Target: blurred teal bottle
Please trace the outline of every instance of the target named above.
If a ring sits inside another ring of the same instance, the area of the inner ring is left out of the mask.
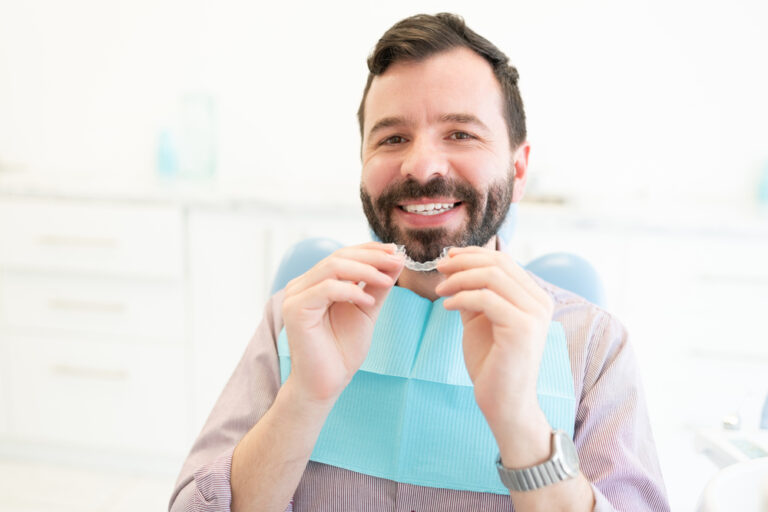
[[[180,111],[178,145],[178,163],[179,175],[184,178],[212,178],[216,171],[216,117],[214,97],[207,93],[187,93],[180,98]]]
[[[216,145],[217,140],[215,102],[213,96],[207,93],[186,93],[179,98],[172,120],[158,134],[156,153],[156,171],[160,178],[205,179],[213,177],[216,173],[217,157]]]
[[[156,160],[156,168],[158,175],[162,178],[174,178],[178,173],[178,160],[175,146],[172,134],[169,129],[162,129],[159,134],[157,143]]]

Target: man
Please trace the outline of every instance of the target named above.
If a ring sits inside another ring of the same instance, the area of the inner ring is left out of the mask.
[[[415,16],[397,23],[381,38],[369,61],[370,73],[359,112],[362,140],[361,200],[371,228],[381,240],[339,250],[293,281],[267,305],[265,318],[212,413],[183,468],[170,505],[171,510],[405,510],[515,510],[519,511],[668,510],[667,502],[633,357],[623,327],[604,311],[523,271],[500,247],[496,235],[511,202],[520,201],[526,185],[529,149],[516,71],[498,49],[465,26],[457,15]],[[417,358],[405,375],[370,360],[395,357],[412,331],[419,331],[414,344]],[[393,243],[404,245],[409,258],[422,262],[438,259],[445,247],[453,247],[430,273],[404,268],[406,258]],[[409,323],[412,309],[424,305],[428,312],[421,326],[387,338],[387,332]],[[456,348],[462,370],[449,372],[432,360]],[[426,338],[452,319],[459,324],[458,334]],[[413,377],[422,363],[440,378]],[[542,389],[564,379],[566,392],[547,393]],[[558,338],[565,366],[556,367]],[[400,300],[409,304],[391,315]],[[471,405],[461,401],[469,389]],[[404,393],[388,394],[400,385]]]

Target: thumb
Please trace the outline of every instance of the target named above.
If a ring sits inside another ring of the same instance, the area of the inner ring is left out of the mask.
[[[396,269],[385,273],[392,279],[392,285],[386,286],[379,286],[371,284],[370,285],[366,284],[364,288],[365,292],[372,296],[375,300],[375,304],[369,308],[374,312],[378,312],[389,293],[397,282],[404,267],[404,257],[401,263]]]

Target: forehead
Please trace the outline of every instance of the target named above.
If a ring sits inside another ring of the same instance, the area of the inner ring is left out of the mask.
[[[492,129],[506,129],[503,116],[503,105],[501,87],[490,65],[484,58],[467,48],[458,48],[439,53],[419,62],[399,62],[392,65],[382,74],[373,79],[365,104],[364,135],[380,119],[388,117],[402,117],[417,123],[435,120],[448,113],[463,113],[474,114]]]

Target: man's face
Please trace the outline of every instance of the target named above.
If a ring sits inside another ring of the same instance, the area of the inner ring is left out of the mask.
[[[363,129],[361,194],[364,210],[372,229],[381,240],[405,245],[409,255],[418,262],[436,258],[445,246],[486,245],[496,233],[506,214],[512,197],[515,168],[503,111],[501,88],[489,65],[483,58],[465,47],[441,53],[420,62],[397,62],[373,80],[365,104],[365,120]]]

